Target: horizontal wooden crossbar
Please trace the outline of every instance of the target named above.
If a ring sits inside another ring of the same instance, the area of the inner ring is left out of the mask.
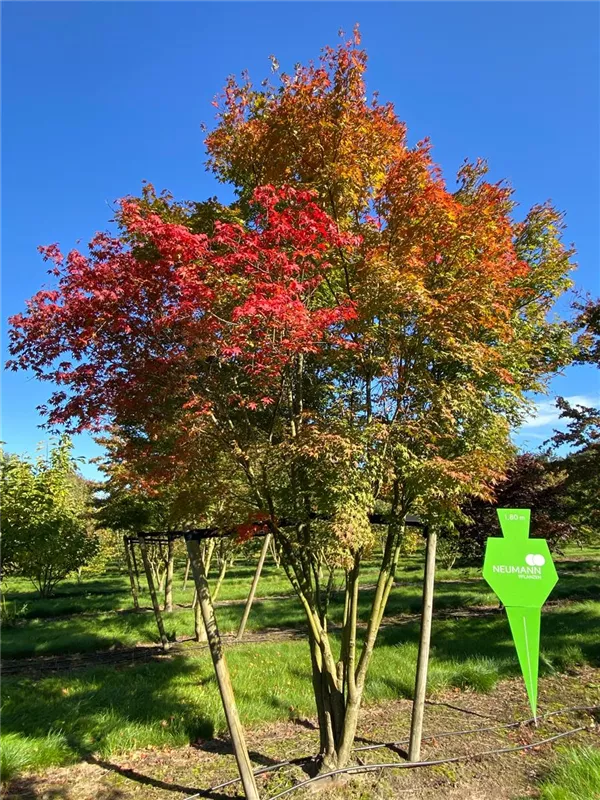
[[[235,528],[226,530],[218,528],[200,528],[196,529],[165,531],[140,531],[133,535],[126,537],[130,543],[139,544],[140,539],[152,544],[167,544],[171,541],[179,539],[200,541],[215,538],[223,538],[240,535]],[[426,528],[426,524],[417,516],[410,515],[405,518],[405,524],[409,527],[414,527],[422,529]],[[389,523],[389,519],[386,515],[374,513],[369,515],[369,521],[375,525],[385,525]],[[257,529],[253,537],[266,535],[265,521],[252,523]],[[279,527],[292,527],[296,524],[293,520],[283,519],[278,522]],[[325,520],[325,517],[314,514],[313,519]]]
[[[163,532],[140,531],[133,535],[126,537],[130,543],[137,544],[142,540],[146,543],[153,544],[167,544],[171,541],[179,539],[200,541],[215,538],[225,538],[238,535],[238,531],[234,529],[226,530],[215,528],[206,528],[204,529],[198,529],[182,530]],[[264,523],[257,523],[258,530],[253,534],[253,538],[267,534],[264,528]]]

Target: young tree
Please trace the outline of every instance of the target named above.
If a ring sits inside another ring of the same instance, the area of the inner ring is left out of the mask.
[[[201,452],[209,465],[218,455],[235,489],[230,507],[240,514],[258,513],[276,538],[284,567],[306,613],[324,769],[344,765],[350,757],[367,672],[403,542],[405,515],[418,512],[435,525],[456,514],[466,495],[490,496],[511,451],[507,431],[525,409],[524,392],[543,387],[546,376],[569,357],[569,327],[548,321],[548,312],[568,282],[570,252],[561,245],[561,216],[547,205],[534,208],[520,224],[513,220],[510,189],[486,182],[484,164],[464,165],[456,192],[448,191],[425,143],[410,149],[392,106],[367,101],[363,77],[366,57],[357,40],[326,51],[320,66],[298,67],[292,77],[282,75],[278,90],[228,82],[218,127],[208,138],[209,157],[219,179],[234,182],[241,200],[226,213],[215,204],[179,204],[146,186],[142,198],[122,200],[117,216],[119,237],[95,236],[88,257],[74,250],[64,258],[56,245],[43,250],[58,280],[58,288],[37,294],[26,313],[12,318],[11,344],[14,368],[28,368],[61,384],[47,408],[49,421],[79,427],[117,423],[126,435],[127,463],[151,481],[150,464],[159,484]],[[381,545],[380,571],[362,643],[356,634],[361,563]],[[328,602],[336,567],[346,574],[346,606],[340,644],[328,634]],[[383,525],[372,526],[370,515],[376,510]]]
[[[167,428],[163,426],[159,443],[156,439],[153,453],[143,448],[143,458],[136,458],[136,446],[140,444],[130,432],[112,430],[111,435],[98,438],[98,442],[104,446],[107,455],[98,463],[107,480],[101,485],[102,492],[96,503],[98,523],[115,531],[136,533],[142,530],[166,532],[201,527],[230,527],[236,522],[235,513],[239,511],[236,504],[232,507],[232,494],[236,489],[236,480],[225,472],[225,465],[218,453],[209,453],[204,449],[189,449],[185,458],[165,459],[165,452],[178,446],[169,439]],[[160,591],[165,590],[165,611],[172,611],[172,591],[174,558],[185,549],[182,541],[171,541],[167,547],[148,544],[147,553],[155,584]],[[222,583],[226,567],[220,558],[220,574]],[[214,547],[214,540],[202,546],[203,550]],[[210,565],[210,554],[206,552],[206,567]]]
[[[4,572],[20,574],[30,579],[42,596],[48,597],[60,581],[89,562],[97,552],[98,540],[91,526],[88,511],[89,487],[77,472],[70,455],[71,443],[64,437],[50,452],[48,460],[39,458],[35,464],[14,455],[3,455],[1,460],[2,512],[2,556]]]
[[[23,504],[19,500],[24,482],[28,485],[30,478],[30,473],[23,461],[15,456],[2,452],[0,456],[0,475],[2,491],[0,491],[0,584],[16,567],[21,536],[22,520],[21,513],[25,510]]]

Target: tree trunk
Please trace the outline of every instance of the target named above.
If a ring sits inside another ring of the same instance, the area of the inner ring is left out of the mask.
[[[235,701],[234,694],[210,595],[209,588],[197,541],[189,539],[187,543],[188,552],[191,562],[199,603],[207,633],[209,646],[235,755],[245,795],[248,800],[259,800],[259,795]]]
[[[205,546],[203,556],[203,562],[205,575],[208,576],[210,569],[212,558],[214,552],[216,540],[212,537]]]
[[[212,597],[213,602],[215,602],[217,598],[221,588],[226,572],[228,563],[227,558],[223,558],[218,578]]]
[[[173,581],[174,559],[174,541],[170,539],[168,543],[165,589],[165,599],[164,610],[167,612],[172,612],[173,608]]]
[[[157,594],[152,574],[152,571],[148,555],[146,543],[140,538],[140,547],[150,593],[158,629],[164,651],[169,651],[169,644],[163,621]]]
[[[126,563],[129,577],[134,608],[135,610],[139,610],[139,604],[138,593],[132,566],[129,538],[125,535],[123,538],[124,543]]]
[[[280,556],[277,546],[276,541],[274,537],[272,537],[271,544],[271,552],[272,558],[278,570],[281,567]]]
[[[185,591],[187,587],[187,585],[191,563],[189,557],[186,562],[186,566],[185,571],[183,585],[183,591]]]
[[[258,564],[255,572],[250,590],[245,606],[242,618],[238,629],[236,638],[239,640],[242,639],[250,612],[262,570],[268,549],[273,535],[269,531],[265,536],[259,558]]]
[[[424,709],[426,691],[432,619],[437,535],[435,531],[427,530],[427,537],[425,572],[424,576],[421,627],[411,725],[409,752],[409,761],[419,761],[420,755]]]
[[[344,620],[339,661],[335,661],[327,628],[327,599],[332,583],[330,573],[326,593],[319,585],[319,569],[305,549],[294,550],[286,536],[280,531],[276,532],[282,548],[282,564],[303,605],[309,625],[309,641],[311,656],[313,688],[319,723],[320,739],[321,773],[345,767],[351,758],[367,672],[389,595],[394,582],[404,528],[403,516],[396,512],[388,529],[379,575],[371,608],[365,638],[357,659],[357,623],[361,553],[356,552],[353,568],[347,573]]]

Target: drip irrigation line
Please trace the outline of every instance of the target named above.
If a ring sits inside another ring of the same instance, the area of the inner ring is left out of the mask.
[[[303,787],[321,780],[343,774],[357,774],[388,769],[409,769],[468,761],[494,755],[531,749],[574,734],[583,731],[589,731],[588,726],[582,726],[575,729],[560,733],[551,737],[525,745],[495,749],[469,755],[427,761],[413,762],[395,762],[369,765],[355,766],[339,769],[319,775],[299,783],[292,787],[272,796],[269,800],[277,800],[294,792]]]
[[[531,718],[524,720],[501,724],[494,726],[461,730],[459,731],[445,731],[421,737],[422,741],[428,741],[440,738],[465,735],[486,732],[493,732],[497,730],[515,728],[535,723],[539,720],[548,718],[556,715],[569,713],[577,711],[595,711],[600,709],[600,706],[579,706],[566,709],[562,709],[538,715],[537,718]],[[408,743],[410,739],[407,738],[390,742],[380,743],[353,748],[353,752],[365,751],[379,749]]]
[[[442,706],[468,714],[489,719],[497,720],[498,718],[492,715],[484,714],[477,711],[472,710],[461,707],[445,702],[426,700],[425,702],[427,705]]]
[[[406,768],[433,765],[480,757],[488,755],[530,748],[553,741],[555,739],[570,735],[583,730],[590,730],[585,725],[547,739],[528,745],[475,754],[471,756],[455,757],[438,761],[424,762],[409,762],[389,763],[385,765],[374,765],[356,766],[325,774],[301,783],[287,790],[288,793],[310,782],[343,772],[351,771],[372,771],[378,768]],[[455,731],[446,731],[422,737],[424,741],[445,737],[458,736],[484,732],[492,732],[496,730],[524,726],[541,719],[546,719],[553,716],[581,711],[600,711],[600,705],[592,706],[575,706],[543,713],[536,717],[490,727]],[[266,766],[254,771],[255,777],[268,773],[287,766],[303,764],[312,760],[314,756],[308,756],[288,760]],[[208,793],[217,791],[240,782],[241,778],[237,777],[188,797],[184,800],[193,800],[204,796]],[[409,743],[409,738],[382,743],[352,748],[352,752],[360,752]],[[269,800],[277,800],[281,795],[276,795]]]
[[[445,731],[421,737],[421,741],[426,741],[455,736],[460,736],[483,732],[492,732],[499,729],[517,727],[526,723],[516,722],[490,727],[470,729],[459,731]],[[406,738],[393,741],[362,746],[353,748],[351,752],[362,752],[385,748],[389,748],[400,745],[410,743],[410,738]]]
[[[293,759],[266,766],[255,771],[254,772],[254,776],[256,777],[287,766],[303,764],[311,760],[312,757],[303,757],[301,758]],[[238,777],[218,785],[210,788],[207,792],[214,792],[240,782],[242,780]],[[193,800],[193,798],[200,797],[201,794],[184,799],[187,800]]]

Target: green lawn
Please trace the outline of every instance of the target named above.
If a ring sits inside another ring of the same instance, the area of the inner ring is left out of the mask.
[[[3,683],[2,735],[11,734],[41,744],[49,730],[54,736],[51,748],[40,747],[40,764],[68,762],[95,751],[106,757],[149,745],[177,747],[199,738],[205,739],[224,729],[225,723],[210,659],[206,653],[196,653],[141,665],[93,668],[36,680],[5,676]],[[314,714],[308,649],[304,641],[239,645],[228,650],[227,656],[243,721],[248,725]],[[500,679],[520,674],[506,620],[500,616],[490,619],[435,620],[432,637],[433,649],[429,677],[429,691],[435,692],[451,686],[488,692]],[[563,606],[544,617],[541,675],[579,663],[600,664],[600,646],[597,635],[600,624],[600,603],[590,601]],[[418,623],[384,629],[375,652],[366,692],[367,703],[412,695],[418,636]]]
[[[3,768],[7,774],[78,760],[93,752],[107,757],[145,746],[175,746],[210,737],[224,728],[224,718],[208,652],[192,650],[164,659],[142,664],[87,668],[37,679],[15,676],[4,677],[2,714]],[[81,652],[157,640],[153,613],[132,611],[126,578],[112,574],[101,580],[64,584],[53,600],[35,601],[21,582],[12,581],[8,588],[10,601],[38,603],[42,616],[25,618],[19,625],[3,630],[3,653],[6,658],[47,653]],[[247,726],[314,714],[307,645],[302,639],[277,642],[249,643],[229,648],[227,654],[242,718]],[[452,686],[486,692],[503,678],[520,674],[505,614],[492,611],[483,615],[450,618],[439,613],[433,624],[429,692],[435,692]],[[600,665],[600,608],[599,553],[572,554],[557,564],[561,580],[553,596],[564,601],[550,606],[543,615],[540,675],[563,671],[577,665]],[[381,629],[366,689],[367,703],[412,695],[419,628],[418,619],[408,617]],[[254,606],[248,629],[302,627],[305,621],[295,597],[275,598],[288,589],[280,571],[268,566],[258,594],[272,598]],[[436,611],[498,605],[474,568],[437,573]],[[387,617],[420,610],[420,556],[405,559],[387,609]],[[234,568],[221,596],[223,600],[244,598],[252,572],[252,564]],[[181,636],[193,632],[192,611],[180,609],[166,616],[168,633]],[[218,617],[222,631],[235,631],[242,611],[240,604],[219,606]],[[48,614],[50,607],[64,610],[69,602],[87,609],[87,613]],[[362,590],[361,617],[366,615],[372,590]],[[331,605],[334,619],[341,619],[342,606],[339,594]],[[191,589],[183,596],[180,579],[176,601],[191,600]],[[365,584],[374,578],[373,569]]]
[[[3,656],[7,658],[94,651],[159,641],[148,592],[142,592],[141,602],[147,611],[134,613],[127,576],[112,574],[101,580],[63,583],[52,599],[39,599],[24,580],[11,579],[5,590],[7,602],[17,608],[25,608],[18,625],[4,627],[3,635]],[[305,624],[303,613],[282,570],[266,564],[257,596],[273,599],[255,603],[247,627],[249,631],[267,628],[302,628]],[[475,568],[437,570],[435,608],[438,612],[498,605],[496,598]],[[600,555],[575,551],[556,563],[560,579],[551,596],[552,600],[583,600],[600,598]],[[387,607],[386,616],[418,613],[421,605],[422,577],[421,554],[404,558]],[[219,605],[217,612],[219,625],[224,634],[237,629],[254,568],[253,563],[231,567],[222,588],[218,601],[237,601],[238,605]],[[183,564],[178,564],[174,595],[175,611],[164,616],[170,638],[192,636],[194,627],[191,605],[193,590],[190,580],[186,592],[182,590]],[[373,589],[366,588],[361,591],[359,619],[367,620]],[[343,597],[340,591],[332,597],[331,611],[334,622],[340,622],[343,611]],[[375,564],[368,564],[361,582],[367,587],[375,581],[377,574]],[[336,586],[341,587],[341,574]]]
[[[566,748],[560,751],[557,761],[548,778],[542,784],[540,788],[540,800],[579,800],[600,798],[600,749],[589,747],[581,747],[577,748]]]

